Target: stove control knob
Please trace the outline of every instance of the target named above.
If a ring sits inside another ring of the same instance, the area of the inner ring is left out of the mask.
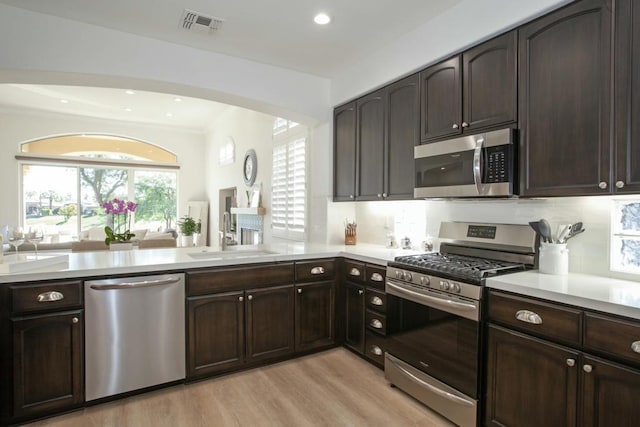
[[[405,272],[404,277],[405,280],[408,281],[412,281],[412,274],[409,272]]]
[[[445,281],[440,281],[440,287],[441,289],[446,291],[450,289],[450,285],[449,282]]]
[[[424,286],[428,286],[430,283],[429,277],[427,276],[421,276],[420,280],[420,284]]]
[[[459,284],[454,282],[455,283],[451,283],[451,291],[456,293],[460,293],[461,292],[461,288]]]
[[[395,272],[396,279],[401,279],[402,277],[402,272],[398,271]]]

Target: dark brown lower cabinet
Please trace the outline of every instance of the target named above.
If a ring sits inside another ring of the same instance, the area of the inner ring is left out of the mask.
[[[28,418],[73,408],[83,403],[84,399],[83,335],[83,310],[16,318],[10,319],[13,336],[13,419]]]
[[[585,354],[581,352],[490,324],[488,338],[486,413],[486,425],[501,426],[533,426],[629,427],[638,425],[636,410],[637,398],[640,394],[640,371]]]
[[[314,349],[331,345],[335,343],[334,307],[335,305],[335,286],[333,281],[327,282],[312,283],[296,285],[295,318],[295,351],[301,351]]]
[[[187,299],[188,325],[188,348],[187,373],[189,377],[206,376],[242,365],[244,361],[245,346],[244,335],[244,291],[237,291],[190,298]]]
[[[364,319],[365,303],[364,286],[349,282],[344,282],[344,301],[345,311],[344,315],[345,325],[345,345],[362,354],[365,352],[365,326]]]
[[[246,291],[246,340],[247,344],[246,351],[247,362],[262,360],[286,355],[294,352],[294,285],[285,285],[275,287],[256,289]]]

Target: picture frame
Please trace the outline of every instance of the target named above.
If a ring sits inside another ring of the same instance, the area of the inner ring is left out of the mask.
[[[260,199],[261,195],[260,188],[258,187],[254,187],[251,192],[250,195],[250,200],[249,207],[256,208],[260,207]]]

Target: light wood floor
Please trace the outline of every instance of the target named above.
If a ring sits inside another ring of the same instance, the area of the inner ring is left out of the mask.
[[[115,426],[155,427],[166,426],[390,426],[419,426],[448,427],[453,425],[397,389],[391,388],[385,380],[382,372],[345,349],[339,348],[264,367],[192,384],[177,386],[91,407],[72,413],[30,424],[29,426],[58,426],[62,427]]]

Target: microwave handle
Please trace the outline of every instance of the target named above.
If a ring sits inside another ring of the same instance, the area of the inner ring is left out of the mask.
[[[484,137],[479,137],[481,138],[476,139],[476,145],[474,150],[473,165],[473,171],[474,181],[478,195],[483,195],[484,192],[483,189],[481,171],[482,149],[483,149]]]

